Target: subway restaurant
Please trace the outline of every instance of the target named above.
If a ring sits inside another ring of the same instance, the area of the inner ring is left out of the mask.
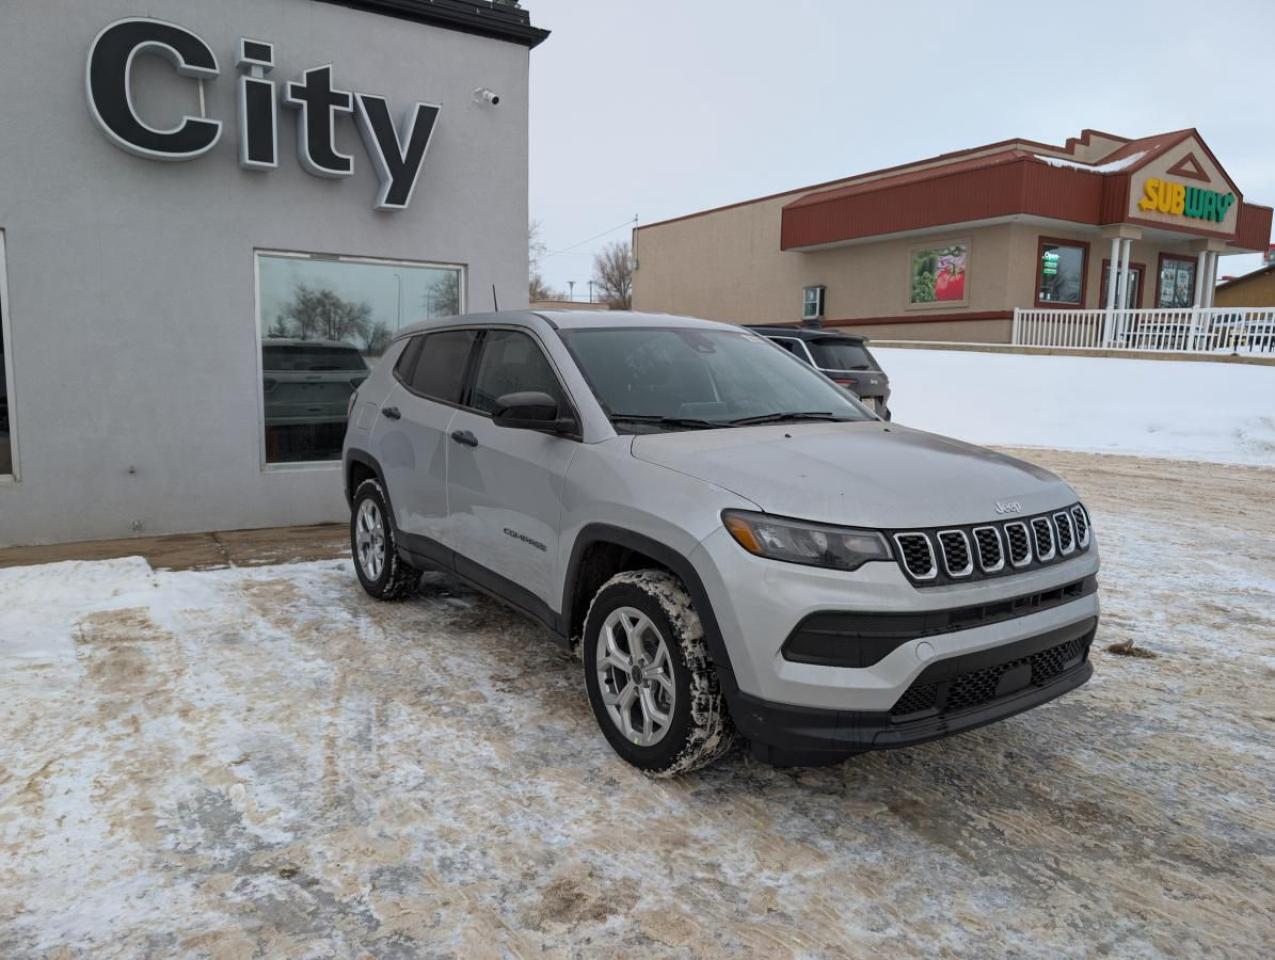
[[[1227,255],[1266,251],[1271,241],[1272,208],[1249,201],[1198,132],[1190,129],[1135,139],[1088,129],[1060,146],[1021,139],[999,142],[646,225],[634,231],[634,309],[685,313],[732,322],[806,324],[843,328],[880,338],[1008,343],[1015,308],[1062,310],[1111,307],[1133,309],[1208,307]]]

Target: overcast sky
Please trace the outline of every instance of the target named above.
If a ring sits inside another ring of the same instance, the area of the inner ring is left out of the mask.
[[[1131,137],[1196,126],[1249,201],[1275,204],[1275,0],[1048,2],[869,2],[834,0],[523,0],[535,23],[554,32],[531,56],[531,212],[550,251],[559,251],[636,216],[646,222],[1017,136],[1059,144],[1086,126]],[[559,290],[575,279],[577,297],[586,291],[593,254],[606,241],[629,236],[623,229],[542,262],[546,281]],[[1238,274],[1258,266],[1259,257],[1224,257],[1218,272]]]

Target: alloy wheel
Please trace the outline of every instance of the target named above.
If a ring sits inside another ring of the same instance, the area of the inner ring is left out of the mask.
[[[602,701],[612,721],[628,742],[645,747],[659,743],[668,731],[674,711],[676,696],[672,659],[665,639],[650,617],[633,607],[620,607],[610,613],[603,623],[596,649],[596,669]]]
[[[356,518],[355,529],[355,538],[357,550],[357,559],[361,569],[368,580],[375,582],[379,579],[384,567],[386,554],[385,535],[381,512],[377,504],[372,499],[366,499],[361,502]]]

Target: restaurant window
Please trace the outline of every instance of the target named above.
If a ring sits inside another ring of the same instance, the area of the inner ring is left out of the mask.
[[[1041,240],[1039,247],[1037,301],[1039,305],[1083,306],[1084,298],[1086,261],[1088,249],[1087,245]]]
[[[264,253],[257,257],[259,325],[261,340],[264,448],[267,464],[332,461],[340,459],[349,399],[400,329],[419,320],[463,313],[464,272],[461,267],[298,254]]]
[[[822,286],[809,286],[804,288],[802,320],[806,323],[813,323],[822,319],[825,311],[825,298],[826,288]]]
[[[1157,306],[1163,308],[1186,308],[1194,305],[1196,270],[1197,263],[1195,259],[1169,257],[1161,257]]]
[[[9,324],[7,292],[7,282],[4,233],[0,230],[0,476],[16,476],[12,454],[11,439],[9,386],[11,381],[9,367],[10,361],[6,351],[6,336]]]

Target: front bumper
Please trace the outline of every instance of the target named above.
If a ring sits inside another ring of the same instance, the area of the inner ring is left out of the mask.
[[[752,741],[754,753],[769,762],[803,764],[867,751],[911,746],[995,722],[1047,702],[1084,684],[1094,672],[1088,655],[1097,626],[1096,616],[1003,646],[941,660],[932,664],[917,677],[891,711],[858,711],[812,708],[769,702],[741,692],[733,706],[733,718],[741,733]]]

